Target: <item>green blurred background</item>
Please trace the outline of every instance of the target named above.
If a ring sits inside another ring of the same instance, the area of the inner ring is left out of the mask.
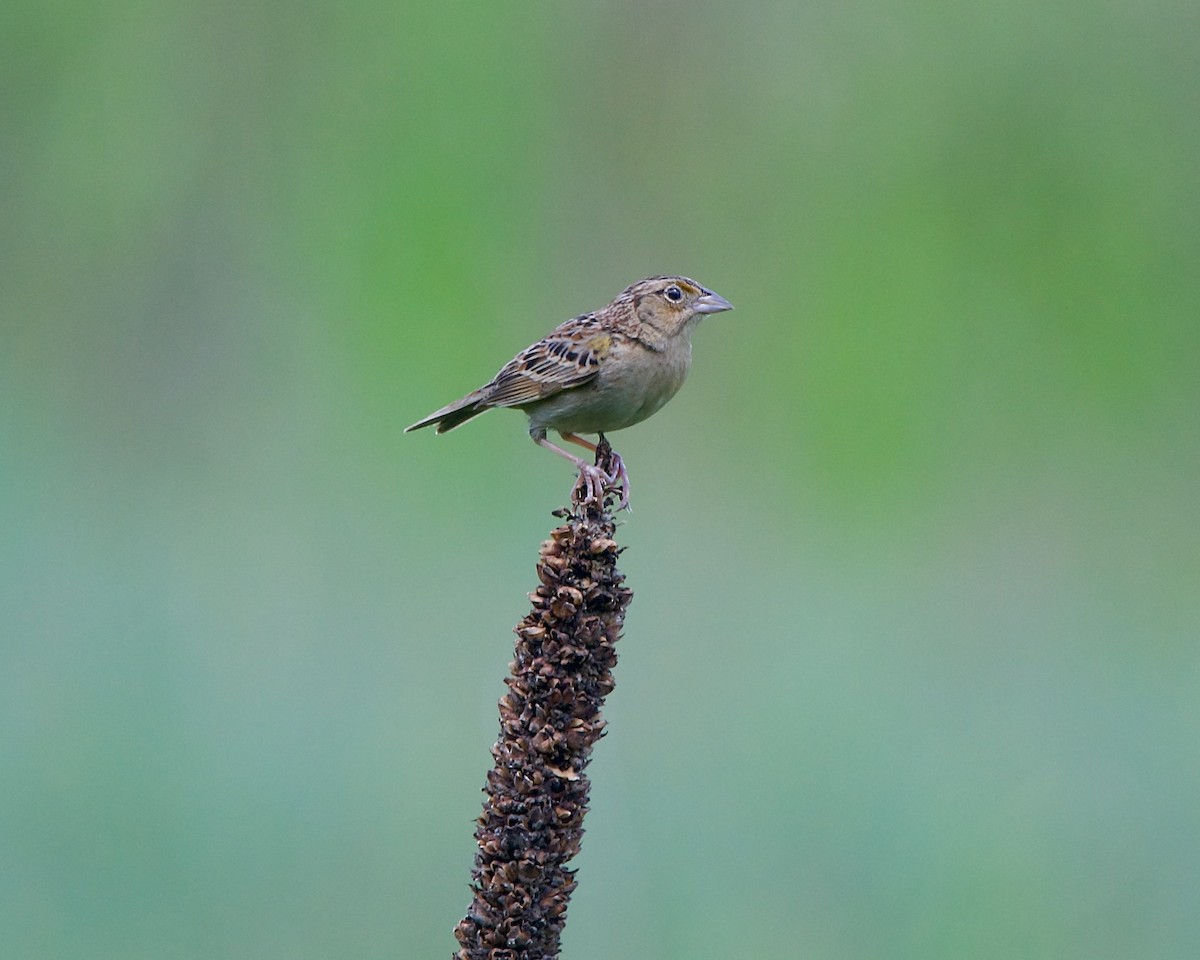
[[[564,944],[568,958],[1193,958],[1200,954],[1200,426],[1200,79],[1195,2],[916,4],[198,4],[194,3],[10,4],[0,15],[0,721],[0,954],[7,958],[448,957],[467,902],[474,826],[516,620],[524,613],[536,551],[572,481],[569,467],[530,444],[518,414],[495,413],[446,438],[400,428],[479,384],[531,339],[652,272],[691,274],[738,305],[698,330],[691,383],[657,418],[615,438],[633,473],[635,510],[620,529],[632,605]]]

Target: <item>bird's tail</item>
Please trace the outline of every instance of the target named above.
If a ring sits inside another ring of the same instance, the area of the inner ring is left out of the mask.
[[[437,424],[436,433],[442,434],[487,411],[491,407],[482,403],[480,392],[476,391],[440,409],[405,428],[405,433],[432,425]]]

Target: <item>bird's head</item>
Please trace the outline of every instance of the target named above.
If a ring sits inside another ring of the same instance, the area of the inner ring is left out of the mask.
[[[632,285],[622,294],[622,298],[628,298],[639,320],[657,329],[668,337],[694,325],[703,315],[732,310],[734,305],[719,295],[688,278],[677,276],[661,276],[648,278]]]

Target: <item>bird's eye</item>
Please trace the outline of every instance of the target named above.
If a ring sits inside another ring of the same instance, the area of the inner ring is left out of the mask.
[[[677,285],[672,285],[665,288],[664,295],[670,300],[676,302],[680,301],[684,295],[681,290]]]

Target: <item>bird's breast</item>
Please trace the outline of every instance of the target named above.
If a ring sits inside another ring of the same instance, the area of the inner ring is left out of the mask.
[[[542,426],[563,432],[587,433],[612,432],[635,424],[654,414],[673,397],[685,381],[690,364],[690,343],[668,343],[662,351],[654,351],[637,342],[626,342],[605,358],[595,379],[576,389],[568,389],[528,408],[533,428]]]
[[[628,345],[624,356],[616,358],[617,362],[603,365],[596,380],[596,392],[601,405],[606,409],[615,423],[605,429],[614,430],[640,422],[656,412],[671,399],[684,383],[690,366],[690,343],[671,343],[663,351],[654,351],[636,343]]]

